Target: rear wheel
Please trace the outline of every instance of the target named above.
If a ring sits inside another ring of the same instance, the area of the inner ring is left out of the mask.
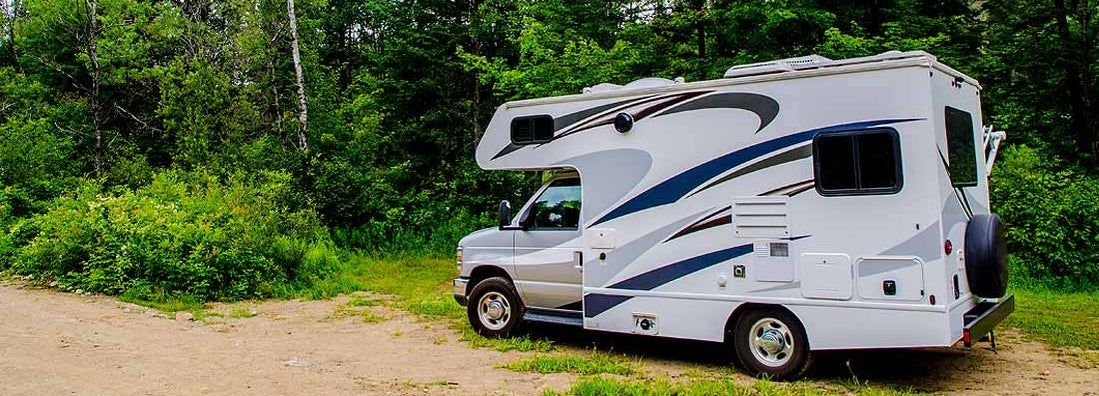
[[[477,283],[470,294],[467,306],[467,316],[474,330],[480,334],[489,337],[506,337],[516,330],[523,317],[524,308],[512,283],[504,277],[492,277]]]
[[[804,374],[810,364],[810,352],[804,329],[798,320],[785,310],[769,308],[760,308],[747,312],[738,319],[733,328],[733,340],[737,356],[742,366],[751,374],[757,376],[768,376],[778,380],[794,379]]]

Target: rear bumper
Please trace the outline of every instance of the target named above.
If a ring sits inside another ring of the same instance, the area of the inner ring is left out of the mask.
[[[469,278],[464,277],[460,277],[453,280],[454,292],[454,298],[460,305],[465,306],[467,303],[467,299],[466,294]]]
[[[1014,299],[1013,295],[1008,295],[996,301],[985,300],[980,302],[974,307],[964,314],[963,339],[964,345],[968,347],[992,331],[993,328],[1011,313],[1014,311]]]

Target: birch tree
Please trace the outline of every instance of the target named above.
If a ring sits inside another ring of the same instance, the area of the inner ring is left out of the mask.
[[[294,0],[287,0],[287,6],[291,37],[292,54],[296,78],[298,102],[299,106],[298,147],[299,151],[308,151],[308,144],[306,135],[307,131],[307,121],[308,115],[305,90],[304,79],[299,48],[299,41],[297,27],[297,22],[294,9]]]

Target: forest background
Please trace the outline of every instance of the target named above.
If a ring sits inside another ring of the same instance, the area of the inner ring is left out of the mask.
[[[992,174],[992,208],[1007,222],[1013,287],[1082,291],[1099,285],[1099,46],[1091,18],[1099,12],[1099,3],[1085,0],[870,0],[753,0],[591,1],[543,0],[0,0],[0,271],[46,280],[64,288],[120,295],[136,300],[190,299],[204,301],[295,295],[355,265],[357,257],[449,257],[461,235],[492,225],[496,201],[523,201],[542,180],[538,173],[480,171],[473,160],[474,149],[495,108],[508,100],[578,93],[585,86],[654,76],[694,81],[717,78],[731,65],[813,54],[838,59],[898,50],[924,50],[983,83],[984,120],[1010,136]]]

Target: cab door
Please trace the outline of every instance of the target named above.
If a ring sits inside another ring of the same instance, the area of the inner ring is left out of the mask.
[[[526,207],[523,214],[524,229],[515,233],[514,263],[517,276],[516,283],[525,305],[529,308],[576,311],[580,310],[581,291],[582,235],[580,228],[581,188],[579,176],[570,176],[555,179],[548,183]]]

